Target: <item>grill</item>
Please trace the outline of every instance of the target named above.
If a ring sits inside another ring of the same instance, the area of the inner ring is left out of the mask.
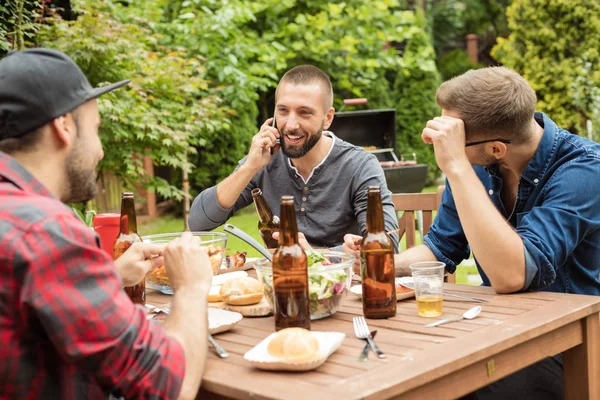
[[[394,109],[380,109],[378,110],[368,110],[341,112],[336,112],[332,125],[329,129],[338,137],[357,146],[361,146],[371,153],[375,154],[383,169],[389,190],[393,193],[420,193],[425,184],[428,166],[424,164],[417,164],[416,160],[400,160],[396,152],[396,121]]]

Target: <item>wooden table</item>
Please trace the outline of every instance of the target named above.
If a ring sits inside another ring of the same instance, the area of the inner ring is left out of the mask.
[[[496,296],[492,288],[447,284],[446,291],[488,299],[491,303],[482,303],[483,310],[479,317],[473,320],[453,323],[433,328],[424,328],[432,319],[417,317],[415,299],[399,301],[397,316],[387,320],[367,320],[370,328],[378,330],[376,341],[389,358],[377,360],[371,352],[369,362],[357,361],[364,342],[355,338],[351,322],[353,316],[362,315],[362,303],[350,293],[339,311],[334,316],[312,323],[312,330],[345,332],[346,338],[340,348],[323,366],[313,371],[301,373],[267,372],[256,369],[243,359],[243,354],[275,330],[273,318],[245,318],[231,331],[217,335],[216,339],[231,355],[229,359],[221,359],[210,351],[199,398],[278,399],[383,399],[395,397],[405,399],[453,399],[469,393],[546,357],[564,352],[566,399],[600,399],[600,297],[539,292]],[[444,315],[461,314],[475,303],[446,299],[444,303]],[[149,289],[147,299],[150,304],[159,305],[169,303],[171,298]]]

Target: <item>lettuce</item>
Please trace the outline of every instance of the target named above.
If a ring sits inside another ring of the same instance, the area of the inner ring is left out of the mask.
[[[323,253],[315,251],[308,251],[306,252],[307,258],[307,264],[308,268],[312,268],[315,264],[319,263],[323,263],[326,259],[323,254]]]
[[[324,265],[331,264],[322,253],[314,251],[307,252],[309,287],[309,299],[311,315],[317,318],[321,318],[332,314],[339,307],[341,300],[347,289],[346,282],[348,275],[343,271],[339,271],[326,273],[316,272],[314,270]],[[272,275],[267,276],[263,276],[263,282],[267,288],[268,298],[272,303]]]

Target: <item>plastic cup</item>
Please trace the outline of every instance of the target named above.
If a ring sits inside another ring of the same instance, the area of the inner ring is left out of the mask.
[[[441,262],[420,262],[409,265],[411,270],[414,283],[418,315],[424,317],[435,317],[440,316],[443,312],[443,288],[445,268],[445,263]]]
[[[102,249],[113,259],[113,247],[115,240],[119,234],[120,230],[120,213],[102,213],[94,216],[94,228],[100,239]]]

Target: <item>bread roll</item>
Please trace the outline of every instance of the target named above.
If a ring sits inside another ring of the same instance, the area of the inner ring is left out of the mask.
[[[243,277],[241,278],[233,279],[226,282],[221,286],[220,295],[223,301],[231,305],[249,305],[259,303],[263,296],[263,288],[259,281],[250,277]]]
[[[221,302],[222,300],[220,293],[221,286],[211,286],[208,296],[208,302]]]
[[[273,356],[288,362],[298,363],[311,361],[319,357],[318,351],[319,347],[318,341],[310,331],[302,328],[288,328],[277,332],[268,344],[268,353]]]

